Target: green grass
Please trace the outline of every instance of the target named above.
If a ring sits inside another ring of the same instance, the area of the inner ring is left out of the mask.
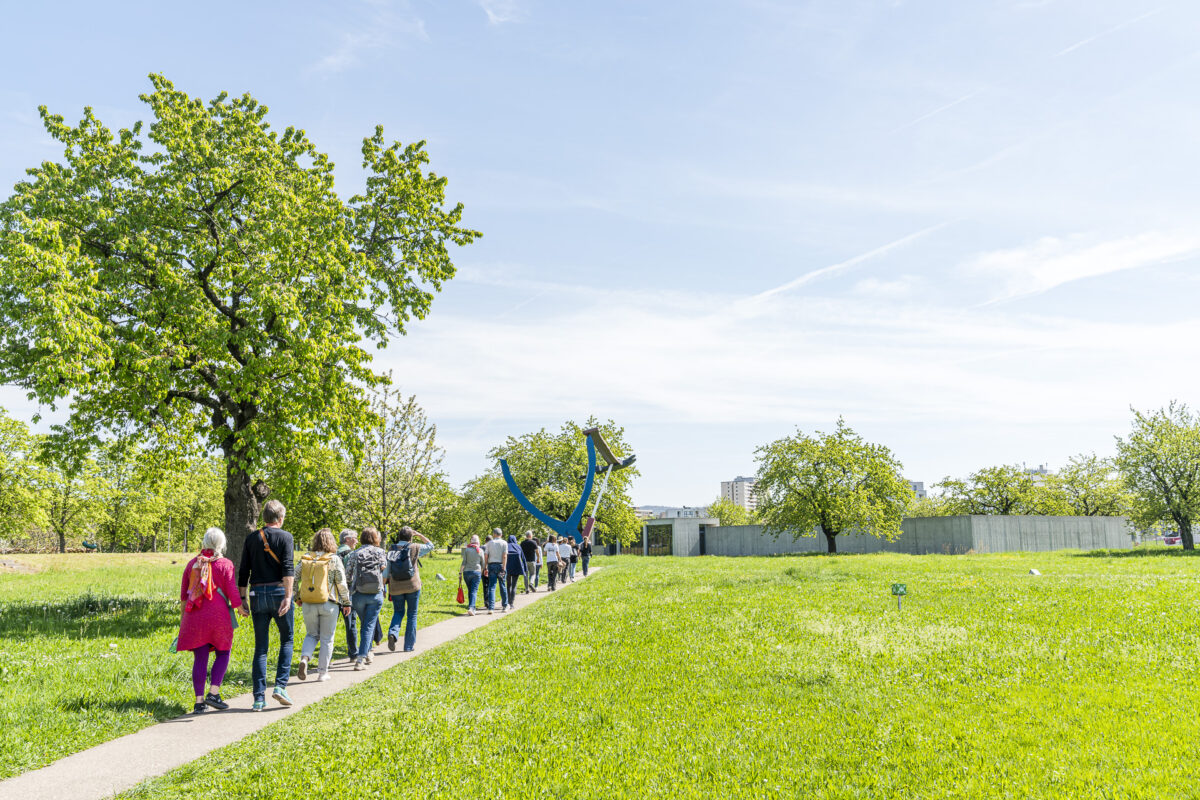
[[[1199,650],[1200,560],[1166,556],[1092,558],[1068,554],[909,557],[892,555],[747,559],[614,559],[597,577],[304,710],[242,741],[137,788],[129,798],[191,798],[197,793],[258,798],[339,795],[429,797],[704,797],[959,798],[1195,797],[1200,771],[1192,752],[1200,739],[1191,674]],[[909,593],[899,613],[888,587],[905,581]]]
[[[189,556],[82,554],[59,556],[8,556],[4,558],[39,570],[31,574],[0,568],[0,732],[0,779],[43,766],[72,753],[192,710],[191,655],[168,652],[179,625],[178,594],[182,570]],[[417,624],[423,627],[460,612],[455,600],[458,555],[435,554],[423,560],[423,589]],[[249,620],[241,620],[223,693],[229,697],[249,690],[253,634]],[[296,614],[296,660],[305,630],[298,610]],[[344,634],[335,634],[335,658],[345,657]],[[432,578],[437,571],[452,579],[442,583]],[[390,621],[391,609],[386,603],[383,618]]]

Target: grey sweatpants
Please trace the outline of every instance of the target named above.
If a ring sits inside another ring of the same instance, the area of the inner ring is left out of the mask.
[[[302,642],[301,659],[310,659],[319,643],[319,652],[318,673],[327,672],[331,659],[333,647],[333,637],[337,629],[338,619],[341,615],[338,605],[331,600],[323,604],[309,603],[302,604],[302,612],[307,634]]]

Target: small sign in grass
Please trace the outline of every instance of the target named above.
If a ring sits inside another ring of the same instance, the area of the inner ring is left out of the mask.
[[[896,597],[898,610],[899,611],[901,607],[902,596],[906,595],[906,584],[902,583],[893,583],[891,586],[891,593]]]

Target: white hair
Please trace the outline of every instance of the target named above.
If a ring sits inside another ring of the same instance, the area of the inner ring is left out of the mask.
[[[481,542],[478,535],[472,535],[470,538],[470,544],[477,545]]]
[[[209,549],[213,550],[216,557],[223,557],[226,546],[226,536],[219,528],[211,527],[206,530],[202,543],[201,549]]]

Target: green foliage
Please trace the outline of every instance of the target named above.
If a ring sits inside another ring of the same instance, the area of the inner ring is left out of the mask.
[[[836,536],[853,531],[892,540],[900,535],[903,516],[913,497],[912,487],[902,476],[900,464],[886,446],[866,442],[839,418],[835,431],[829,434],[817,433],[809,436],[800,431],[757,449],[758,471],[758,515],[768,530],[777,534],[787,532],[796,537],[814,535],[818,526],[826,537],[830,553],[836,552]]]
[[[905,513],[905,517],[926,517],[947,516],[953,513],[950,509],[948,504],[940,495],[932,495],[924,497],[920,497],[915,494]]]
[[[1049,478],[1049,487],[1061,496],[1071,515],[1084,516],[1122,516],[1130,513],[1131,499],[1113,460],[1099,457],[1092,453],[1073,457],[1064,468]]]
[[[952,515],[1071,515],[1071,506],[1056,484],[1029,473],[1018,464],[984,468],[972,474],[966,479],[945,478],[934,487],[942,491],[942,503],[946,513]],[[1077,486],[1079,492],[1088,491],[1082,486]]]
[[[1167,407],[1152,413],[1144,413],[1133,409],[1134,419],[1130,434],[1124,438],[1118,437],[1116,463],[1126,486],[1133,496],[1131,518],[1135,524],[1147,527],[1164,520],[1173,521],[1180,533],[1184,549],[1194,549],[1192,525],[1200,513],[1200,418],[1184,404],[1172,401]]]
[[[334,191],[333,165],[299,129],[271,130],[265,107],[248,94],[232,99],[224,92],[209,103],[187,96],[159,74],[150,76],[154,91],[143,96],[153,121],[113,133],[88,108],[76,126],[42,108],[47,133],[64,147],[63,161],[34,167],[0,208],[0,382],[15,384],[46,405],[69,401],[73,426],[92,435],[131,424],[161,450],[199,444],[205,452],[222,451],[233,490],[226,493],[226,527],[234,553],[258,514],[252,478],[272,460],[334,440],[355,451],[358,435],[375,421],[362,389],[385,381],[371,370],[364,339],[382,346],[410,320],[427,316],[435,292],[455,274],[448,247],[471,243],[479,234],[460,225],[462,206],[445,207],[445,179],[428,172],[424,144],[387,144],[381,127],[362,143],[366,191],[343,202]]]
[[[9,557],[37,572],[10,572],[0,565],[0,731],[0,780],[47,764],[72,753],[191,711],[191,655],[169,653],[168,646],[178,631],[180,583],[186,556],[104,554]],[[464,611],[455,601],[456,582],[424,581],[417,625],[422,628]],[[250,670],[253,647],[253,628],[246,622],[235,633],[232,657],[224,692],[227,697],[250,691]],[[423,574],[454,573],[460,557],[434,554],[423,559]],[[340,629],[334,638],[335,658],[344,659],[344,638]],[[305,632],[300,612],[296,614],[297,639]],[[382,616],[385,626],[391,614],[388,603]]]
[[[32,457],[36,449],[36,442],[24,423],[8,416],[4,409],[0,408],[0,539],[19,539],[29,528],[46,524],[44,501],[39,485],[37,466]]]
[[[499,459],[506,458],[518,486],[535,506],[552,517],[566,520],[583,492],[587,467],[585,428],[597,427],[616,454],[626,455],[632,452],[624,437],[624,430],[611,421],[601,424],[593,417],[583,426],[568,420],[557,434],[542,430],[519,437],[509,437],[504,445],[492,449],[488,455],[494,466],[463,487],[462,526],[481,536],[493,527],[500,527],[506,535],[531,530],[545,536],[545,528],[522,509],[508,490],[499,467]],[[629,544],[640,536],[641,525],[633,511],[628,492],[633,479],[639,474],[634,466],[613,473],[597,512],[594,533],[597,542]],[[585,513],[590,513],[603,477],[598,477]]]
[[[132,798],[194,798],[198,787],[215,796],[279,798],[340,796],[350,779],[363,797],[834,798],[1179,798],[1195,796],[1196,770],[1189,744],[1196,736],[1195,712],[1168,683],[1194,656],[1200,595],[1179,589],[1195,580],[1195,560],[1153,555],[1142,558],[1087,558],[1061,553],[959,557],[893,555],[720,559],[624,558],[576,587],[442,647],[126,794]],[[403,743],[403,758],[390,746],[364,746],[356,731],[370,731],[374,742]],[[888,590],[895,581],[908,584],[902,612]],[[529,702],[532,685],[555,699]]]
[[[717,518],[722,526],[733,525],[749,525],[754,524],[754,517],[748,510],[726,498],[721,497],[708,506],[707,511],[708,516]]]

